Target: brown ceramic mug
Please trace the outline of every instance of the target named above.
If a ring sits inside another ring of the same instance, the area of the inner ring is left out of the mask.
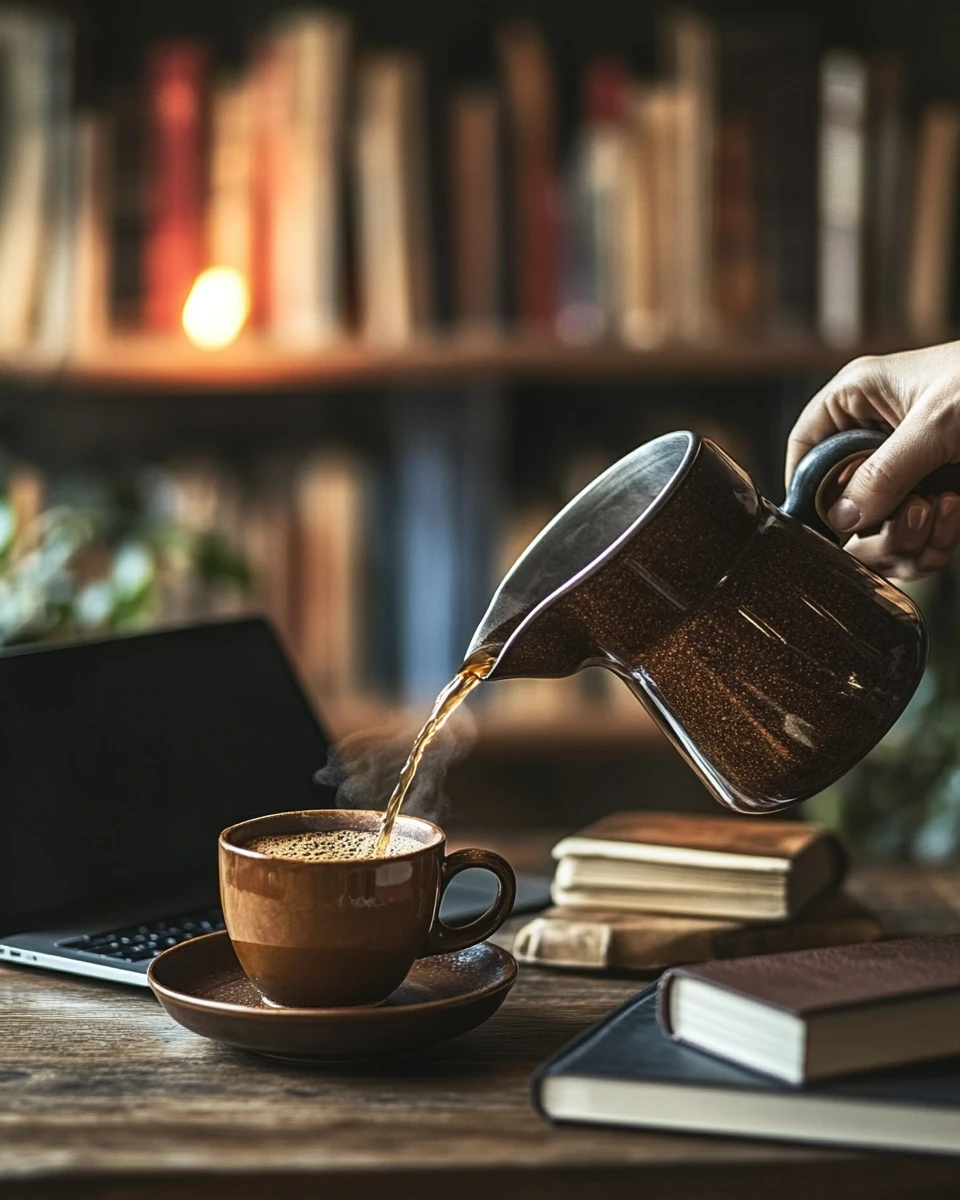
[[[471,947],[494,933],[512,910],[517,886],[512,868],[501,856],[484,849],[464,849],[446,855],[443,830],[423,819],[401,815],[397,820],[394,833],[417,843],[416,850],[383,858],[310,860],[278,857],[250,849],[247,842],[267,835],[336,830],[377,831],[382,813],[368,810],[312,810],[264,816],[229,827],[219,838],[220,890],[226,927],[241,967],[266,1000],[285,1006],[320,1007],[370,1005],[382,1002],[401,983],[417,958]],[[447,926],[438,916],[445,885],[461,871],[475,866],[491,871],[500,883],[497,898],[488,911],[465,926]]]

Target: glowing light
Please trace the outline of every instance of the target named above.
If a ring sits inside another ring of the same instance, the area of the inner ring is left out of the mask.
[[[201,348],[211,350],[223,348],[233,342],[239,334],[248,317],[250,308],[249,288],[243,275],[233,268],[213,267],[203,271],[194,282],[183,309],[182,318],[183,327],[190,341]]]

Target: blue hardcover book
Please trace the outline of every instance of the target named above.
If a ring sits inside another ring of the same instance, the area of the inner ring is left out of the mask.
[[[595,1123],[653,1129],[955,1154],[960,1152],[960,1059],[953,1058],[916,1066],[848,1077],[799,1088],[718,1059],[675,1041],[661,1032],[656,1013],[657,987],[654,983],[542,1065],[533,1080],[534,1102],[552,1121]]]

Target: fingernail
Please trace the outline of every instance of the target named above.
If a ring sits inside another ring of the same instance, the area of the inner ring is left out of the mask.
[[[843,497],[832,506],[828,513],[828,518],[832,527],[841,533],[852,529],[860,522],[861,514],[859,507],[850,499]]]
[[[928,506],[922,502],[916,502],[909,505],[907,511],[907,524],[909,529],[915,532],[919,531],[925,523],[930,510]]]
[[[940,515],[944,518],[949,517],[957,507],[958,499],[957,495],[942,495],[939,502]]]

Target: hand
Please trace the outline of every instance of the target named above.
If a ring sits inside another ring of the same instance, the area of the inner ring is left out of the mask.
[[[845,548],[877,572],[898,579],[916,579],[942,568],[960,540],[960,496],[953,493],[922,497],[910,492],[934,468],[960,460],[960,341],[916,351],[856,359],[841,370],[806,406],[788,440],[786,473],[788,482],[802,456],[834,432],[859,427],[893,430],[887,441],[855,470],[827,516],[839,533],[853,535]]]

